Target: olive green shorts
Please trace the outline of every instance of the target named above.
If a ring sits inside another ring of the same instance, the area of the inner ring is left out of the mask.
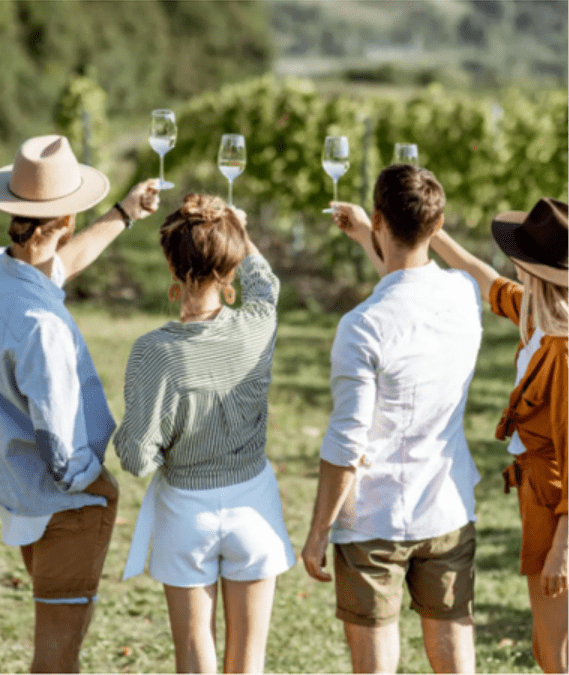
[[[472,616],[473,610],[475,536],[474,523],[469,523],[460,529],[438,537],[417,541],[391,541],[379,539],[335,545],[335,578],[337,602],[336,616],[344,622],[368,626],[382,626],[398,620],[403,592],[403,581],[407,583],[412,600],[410,606],[423,617],[441,620],[452,620]]]

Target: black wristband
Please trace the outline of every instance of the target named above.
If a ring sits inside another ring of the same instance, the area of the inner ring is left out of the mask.
[[[114,203],[114,208],[118,211],[122,218],[124,222],[126,229],[130,229],[133,225],[134,221],[128,214],[119,202]]]

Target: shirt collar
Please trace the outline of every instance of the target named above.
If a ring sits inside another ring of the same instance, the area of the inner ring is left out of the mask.
[[[30,283],[40,288],[47,293],[52,294],[62,299],[65,298],[65,292],[56,284],[42,272],[33,266],[15,258],[8,254],[5,249],[0,256],[0,263],[7,274],[16,279]]]
[[[379,290],[383,291],[392,286],[401,283],[421,281],[426,280],[441,270],[435,261],[431,260],[428,264],[418,267],[396,270],[384,276],[375,287],[375,290]]]
[[[218,315],[213,320],[203,321],[187,322],[183,323],[179,321],[170,321],[163,326],[163,329],[176,333],[188,335],[200,335],[216,329],[219,325],[221,323],[225,322],[226,318],[231,314],[232,310],[224,305]]]

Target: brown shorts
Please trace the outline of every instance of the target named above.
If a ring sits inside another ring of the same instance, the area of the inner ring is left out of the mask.
[[[116,517],[118,493],[115,489],[116,495],[114,499],[107,497],[107,506],[88,506],[77,509],[63,511],[53,514],[41,539],[31,544],[21,547],[24,561],[33,581],[33,593],[35,601],[53,603],[87,603],[95,598]]]
[[[369,541],[335,545],[335,575],[337,602],[336,616],[344,622],[368,626],[382,626],[398,620],[403,592],[403,581],[407,582],[412,600],[411,605],[421,616],[442,620],[451,620],[471,616],[473,611],[475,532],[474,523],[469,523],[460,529],[438,537],[419,541],[391,541],[378,539]]]
[[[559,516],[555,514],[555,510],[561,499],[561,483],[556,462],[538,456],[525,453],[517,458],[516,462],[519,468],[516,478],[522,527],[522,540],[520,560],[520,572],[524,575],[538,574],[542,571],[547,554],[551,548],[559,519]]]

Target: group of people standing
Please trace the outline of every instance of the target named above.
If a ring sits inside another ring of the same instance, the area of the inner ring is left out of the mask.
[[[0,516],[3,542],[20,548],[32,580],[35,609],[33,672],[78,672],[80,646],[92,617],[99,582],[116,515],[118,485],[103,463],[111,435],[123,468],[138,477],[154,473],[140,509],[124,578],[143,572],[149,551],[149,573],[164,585],[178,672],[216,672],[215,608],[221,587],[226,627],[224,672],[262,672],[277,576],[293,566],[296,557],[286,531],[276,479],[266,455],[267,401],[276,336],[279,281],[247,233],[245,214],[215,197],[192,194],[160,226],[160,242],[172,282],[168,297],[180,303],[180,318],[136,339],[125,370],[125,414],[117,431],[88,349],[64,302],[63,282],[85,269],[124,229],[158,210],[156,181],[140,183],[92,225],[73,236],[76,215],[105,198],[110,186],[101,172],[78,163],[64,136],[43,136],[24,142],[11,165],[0,169],[0,210],[11,214],[9,247],[0,251]],[[567,203],[542,198],[530,212],[500,213],[491,225],[495,241],[515,265],[521,283],[506,280],[443,233],[444,190],[427,169],[399,163],[383,169],[376,182],[371,218],[357,205],[336,202],[332,218],[363,249],[382,278],[368,298],[340,320],[331,355],[332,414],[323,440],[314,516],[302,554],[307,573],[319,581],[333,580],[325,568],[328,543],[333,542],[337,616],[344,624],[354,672],[396,672],[399,658],[398,621],[404,583],[421,618],[426,652],[434,672],[475,672],[473,601],[475,534],[474,486],[480,480],[463,432],[463,415],[481,341],[481,300],[520,327],[516,382],[496,435],[509,441],[512,463],[504,470],[505,489],[517,487],[522,525],[521,573],[527,576],[533,619],[533,647],[537,662],[545,672],[567,672]],[[431,248],[453,269],[442,269],[428,256]],[[239,308],[232,308],[236,275],[242,292]]]

